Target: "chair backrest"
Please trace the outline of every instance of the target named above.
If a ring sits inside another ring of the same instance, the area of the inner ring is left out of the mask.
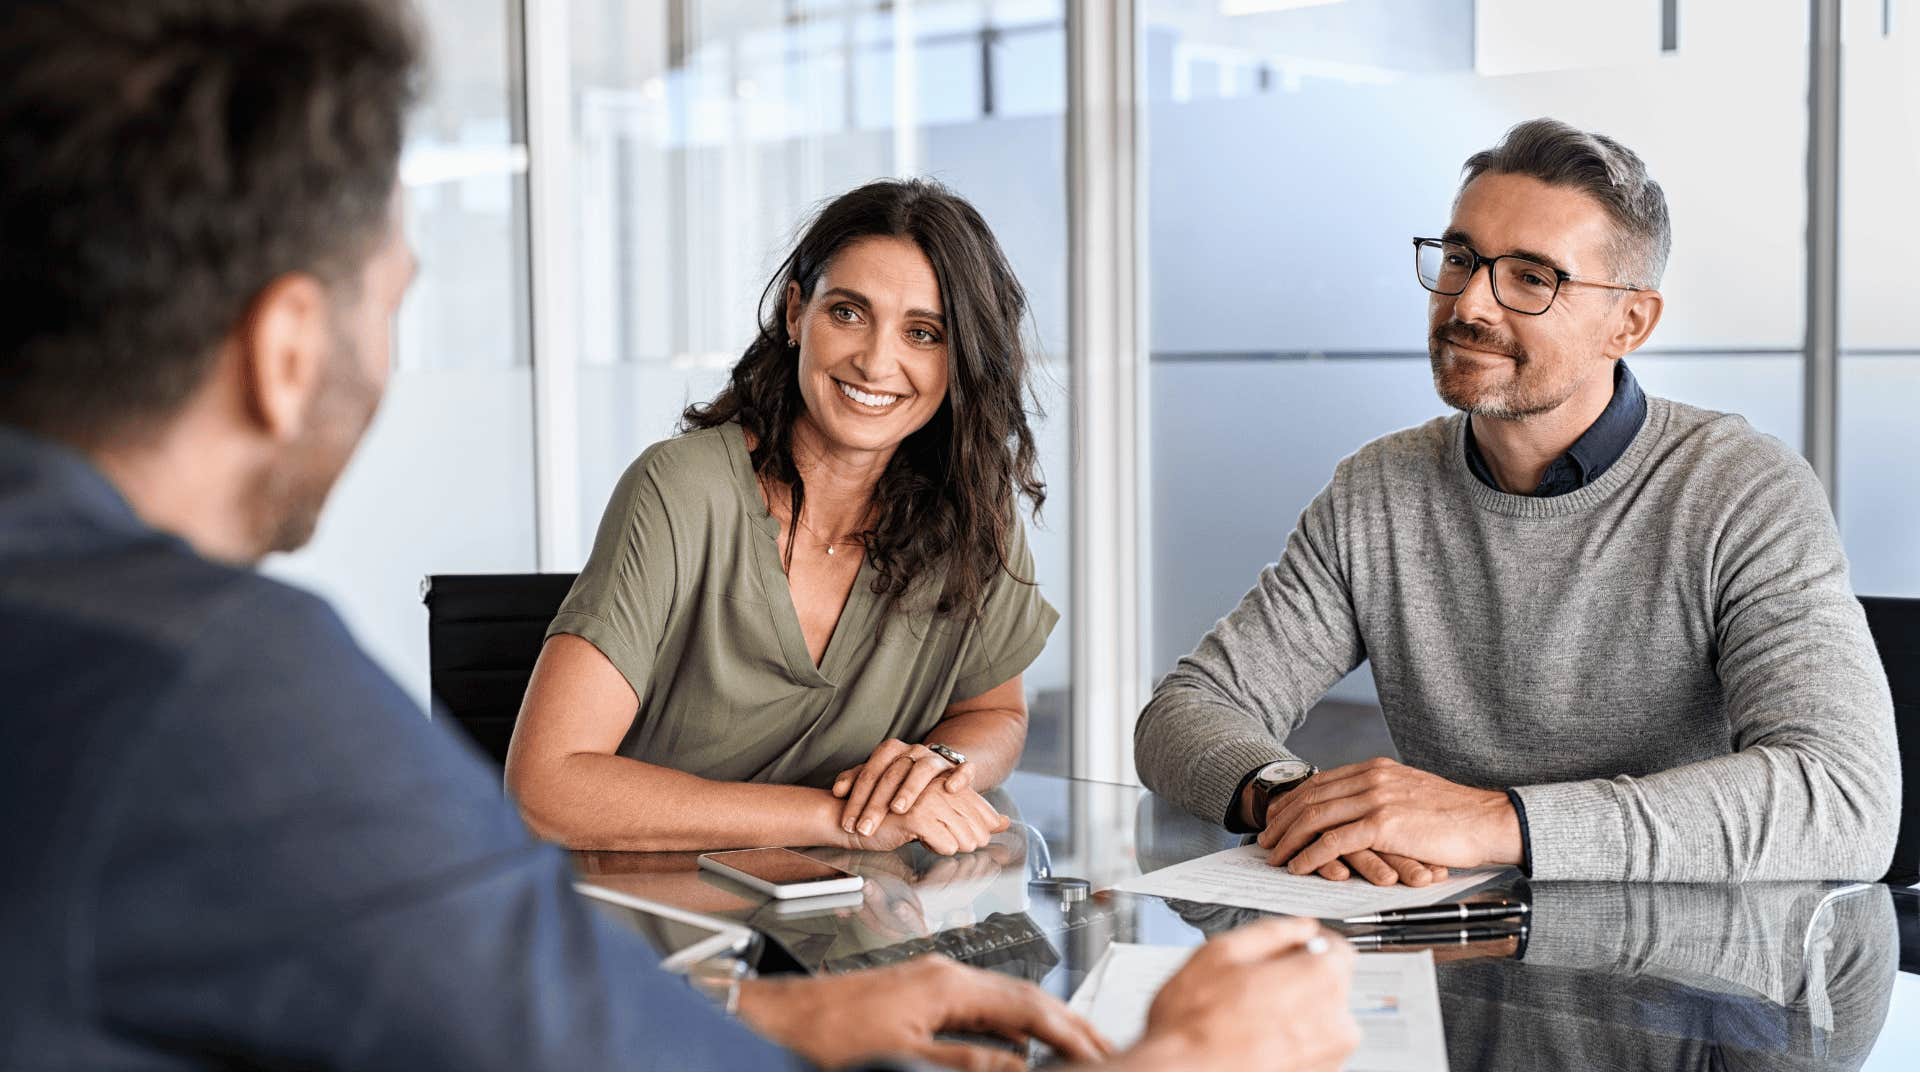
[[[1920,973],[1920,894],[1908,889],[1890,889],[1893,900],[1899,941],[1900,961],[1900,971],[1910,973]]]
[[[1886,881],[1905,884],[1920,880],[1920,598],[1890,598],[1860,597],[1869,626],[1891,686],[1903,776],[1902,809],[1899,832],[1893,864]]]
[[[528,574],[506,575],[432,575],[423,583],[422,598],[428,610],[430,680],[434,699],[494,761],[504,765],[513,727],[533,669],[544,642],[545,631],[575,579],[573,574]]]

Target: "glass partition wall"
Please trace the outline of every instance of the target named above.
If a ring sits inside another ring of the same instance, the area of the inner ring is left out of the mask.
[[[1920,473],[1912,465],[1920,437],[1920,318],[1912,296],[1913,246],[1920,237],[1920,3],[1913,0],[1847,0],[1843,7],[1840,102],[1839,369],[1837,436],[1839,518],[1857,592],[1866,595],[1920,596]]]

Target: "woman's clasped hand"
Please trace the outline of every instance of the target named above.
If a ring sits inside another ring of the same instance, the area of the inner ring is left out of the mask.
[[[974,851],[987,845],[993,835],[1010,828],[1010,820],[971,787],[972,763],[958,765],[925,746],[890,738],[878,745],[864,764],[842,771],[831,786],[833,796],[844,799],[840,826],[850,837],[850,846],[867,850],[890,850],[915,839],[942,856]]]

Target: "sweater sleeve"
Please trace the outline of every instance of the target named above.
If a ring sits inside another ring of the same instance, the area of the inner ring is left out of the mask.
[[[1225,821],[1243,776],[1262,764],[1289,756],[1284,740],[1333,683],[1359,665],[1365,654],[1339,551],[1336,500],[1347,466],[1344,462],[1331,482],[1304,510],[1278,562],[1263,569],[1252,589],[1159,684],[1135,726],[1135,765],[1145,785],[1195,814],[1213,821]]]
[[[1536,878],[1695,881],[1876,879],[1889,865],[1898,823],[1900,779],[1890,693],[1860,605],[1851,592],[1847,564],[1822,490],[1805,462],[1782,448],[1775,461],[1750,473],[1718,524],[1709,569],[1718,663],[1732,735],[1731,753],[1647,775],[1519,787],[1531,828],[1533,871]]]

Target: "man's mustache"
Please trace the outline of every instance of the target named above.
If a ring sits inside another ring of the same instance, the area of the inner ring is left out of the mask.
[[[1430,338],[1435,353],[1441,344],[1454,344],[1477,350],[1498,353],[1519,360],[1525,360],[1524,354],[1514,342],[1477,325],[1454,320],[1450,320],[1434,330]]]

